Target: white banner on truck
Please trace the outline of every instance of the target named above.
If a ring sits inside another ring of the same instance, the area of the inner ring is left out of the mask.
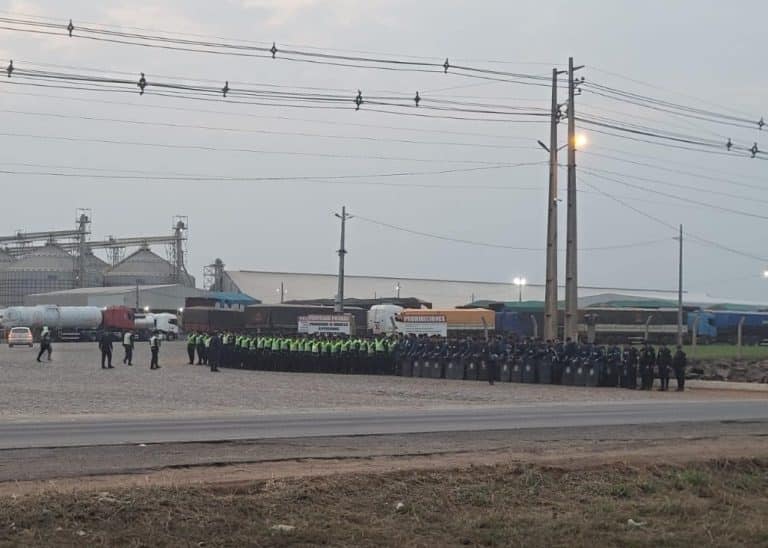
[[[420,315],[418,316],[408,316],[400,318],[403,321],[396,321],[397,330],[402,333],[408,335],[410,334],[447,337],[448,330],[446,317],[442,315]]]
[[[351,315],[308,315],[308,316],[298,316],[298,332],[306,334],[314,334],[323,333],[352,335],[352,319]]]

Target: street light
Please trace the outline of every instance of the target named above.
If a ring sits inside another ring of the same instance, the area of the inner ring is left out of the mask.
[[[527,283],[527,282],[526,278],[522,277],[515,277],[513,280],[513,284],[517,286],[518,287],[519,297],[519,302],[522,302],[522,294],[523,288]]]
[[[576,149],[580,149],[586,146],[589,142],[588,138],[586,134],[580,133],[575,136],[574,141],[574,142]]]
[[[149,306],[145,306],[144,308],[144,312],[147,313],[150,311],[150,307]]]
[[[767,279],[768,279],[768,269],[767,269],[763,271],[763,277]]]

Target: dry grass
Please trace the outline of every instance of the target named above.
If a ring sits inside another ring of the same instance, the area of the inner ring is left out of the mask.
[[[615,466],[579,471],[511,465],[428,472],[421,471],[262,482],[230,486],[217,485],[171,488],[143,488],[112,492],[38,495],[0,501],[0,546],[402,546],[690,546],[704,544],[722,546],[768,546],[768,461],[744,460],[734,462],[722,461],[679,467],[666,466],[638,468]],[[296,527],[287,533],[272,529],[278,523]],[[629,518],[646,525],[628,525]]]

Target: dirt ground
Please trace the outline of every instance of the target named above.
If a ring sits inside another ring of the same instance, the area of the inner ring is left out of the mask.
[[[0,347],[0,419],[15,419],[93,415],[165,415],[308,412],[323,410],[378,409],[412,408],[423,409],[513,405],[523,403],[653,401],[750,397],[768,398],[768,393],[748,396],[738,392],[721,392],[694,388],[684,393],[634,391],[615,388],[596,388],[498,383],[493,387],[484,382],[374,376],[329,375],[230,370],[213,375],[204,366],[186,366],[185,344],[165,343],[161,351],[161,370],[150,371],[148,347],[138,346],[133,368],[122,364],[121,350],[116,350],[114,370],[100,370],[98,349],[95,344],[55,344],[52,362],[35,363],[36,352],[25,348]]]
[[[236,483],[122,488],[98,491],[52,492],[4,499],[0,507],[0,546],[533,546],[765,546],[768,542],[768,497],[768,459],[740,459],[690,463],[651,465],[604,464],[580,468],[537,465],[504,464],[373,473],[354,473],[304,478],[253,480]]]
[[[0,452],[0,546],[531,546],[689,546],[697,544],[724,546],[767,546],[768,426],[764,421],[701,423],[694,432],[685,424],[376,436],[358,436],[204,444],[164,444],[143,448],[111,447],[10,450]]]

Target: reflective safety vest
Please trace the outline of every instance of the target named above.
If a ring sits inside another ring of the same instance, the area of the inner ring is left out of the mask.
[[[374,354],[375,352],[375,345],[373,341],[368,341],[367,346],[367,352],[369,356]]]
[[[385,350],[385,344],[383,339],[379,339],[375,340],[375,351],[378,352],[384,352]]]
[[[288,350],[289,346],[289,340],[287,339],[282,339],[280,342],[280,350]]]
[[[205,348],[209,348],[210,346],[211,341],[212,337],[210,336],[206,336],[204,339],[204,344]]]
[[[189,335],[187,339],[187,346],[195,346],[196,344],[196,337],[193,333],[192,335]]]
[[[340,352],[345,353],[349,352],[351,342],[347,340],[340,343]]]
[[[278,351],[280,348],[280,340],[277,338],[273,338],[271,344],[271,350],[274,351]]]
[[[256,340],[256,348],[260,350],[264,348],[264,343],[265,341],[263,337],[258,337]]]
[[[319,341],[314,341],[316,342],[311,343],[312,349],[312,353],[316,354],[320,354],[321,350],[321,345]]]
[[[290,342],[289,349],[291,352],[295,352],[299,351],[299,342],[294,339],[293,338]]]

